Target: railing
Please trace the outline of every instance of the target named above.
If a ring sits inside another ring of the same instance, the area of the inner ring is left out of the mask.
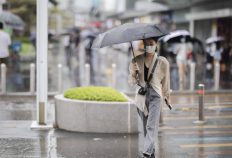
[[[1,94],[3,95],[12,94],[16,94],[11,92],[9,93],[7,93],[6,90],[6,66],[5,64],[1,64]],[[32,63],[30,65],[30,89],[29,94],[31,95],[35,95],[36,91],[35,93],[35,65],[36,64]],[[62,81],[63,77],[62,76],[62,65],[60,64],[58,64],[58,83],[57,88],[58,86],[58,91],[56,92],[51,92],[48,94],[61,94],[62,92],[62,83],[63,85]],[[22,93],[24,92],[15,92],[18,94]]]
[[[36,64],[32,63],[30,65],[30,92],[28,92],[32,95],[35,95],[35,65]],[[6,66],[5,64],[1,64],[1,89],[2,95],[6,95],[7,94],[6,89]],[[58,91],[53,93],[61,94],[62,92],[63,79],[62,70],[62,65],[60,64],[57,65],[58,71],[58,83],[57,88],[58,86]],[[190,91],[194,91],[195,83],[195,63],[191,63],[190,68]],[[214,78],[214,82],[215,90],[219,90],[220,71],[220,65],[216,63],[214,73],[215,74]],[[117,66],[116,64],[112,64],[112,83],[109,87],[116,89],[117,85]],[[86,87],[90,86],[90,80],[91,76],[90,71],[90,64],[86,63],[88,64],[85,64],[85,85]]]

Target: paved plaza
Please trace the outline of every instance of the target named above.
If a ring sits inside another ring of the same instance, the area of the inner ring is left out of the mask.
[[[104,134],[88,133],[70,132],[58,129],[54,129],[47,131],[34,131],[30,130],[31,121],[36,119],[36,101],[32,99],[26,101],[23,99],[8,100],[3,98],[0,102],[0,158],[32,157],[71,158],[140,158],[142,153],[144,140],[142,131],[143,131],[140,118],[138,116],[139,126],[139,133],[135,134]],[[232,94],[205,94],[205,119],[207,123],[203,125],[199,125],[192,122],[198,119],[198,95],[172,95],[172,103],[173,109],[170,111],[166,106],[164,109],[164,124],[160,126],[156,148],[156,158],[232,158],[232,152]],[[48,120],[54,120],[54,101],[49,98],[48,105]]]

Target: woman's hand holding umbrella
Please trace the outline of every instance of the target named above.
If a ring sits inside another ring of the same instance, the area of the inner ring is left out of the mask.
[[[134,63],[133,68],[134,72],[133,77],[136,77],[136,71],[139,71],[139,68],[137,63],[138,62]]]

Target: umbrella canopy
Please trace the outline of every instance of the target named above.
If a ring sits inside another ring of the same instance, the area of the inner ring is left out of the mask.
[[[202,42],[198,39],[194,37],[191,37],[190,42],[194,43],[198,43],[201,47],[202,46]]]
[[[165,36],[164,38],[164,42],[180,42],[180,38],[186,37],[184,38],[186,38],[186,42],[191,39],[189,32],[185,30],[176,30],[178,31],[171,32],[170,35]]]
[[[21,18],[17,15],[10,13],[6,12],[2,12],[0,15],[0,21],[7,24],[12,25],[20,26],[24,26],[25,24]]]
[[[136,23],[127,23],[125,24],[108,31],[98,35],[96,39],[95,39],[93,43],[92,48],[101,48],[106,46],[110,46],[110,45],[123,43],[130,42],[138,40],[140,40],[152,37],[161,37],[165,35],[170,34],[168,32],[158,25],[154,24]]]
[[[220,36],[218,37],[211,37],[206,40],[206,44],[210,44],[211,43],[225,40],[225,38]]]

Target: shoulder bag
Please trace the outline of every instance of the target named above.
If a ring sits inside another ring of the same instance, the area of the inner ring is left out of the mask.
[[[156,66],[159,58],[159,54],[156,59],[155,63],[152,70],[148,80],[145,86],[146,87],[143,87],[138,84],[141,88],[139,89],[138,94],[143,95],[145,95],[147,90],[147,86],[148,86],[150,81],[152,77]]]

